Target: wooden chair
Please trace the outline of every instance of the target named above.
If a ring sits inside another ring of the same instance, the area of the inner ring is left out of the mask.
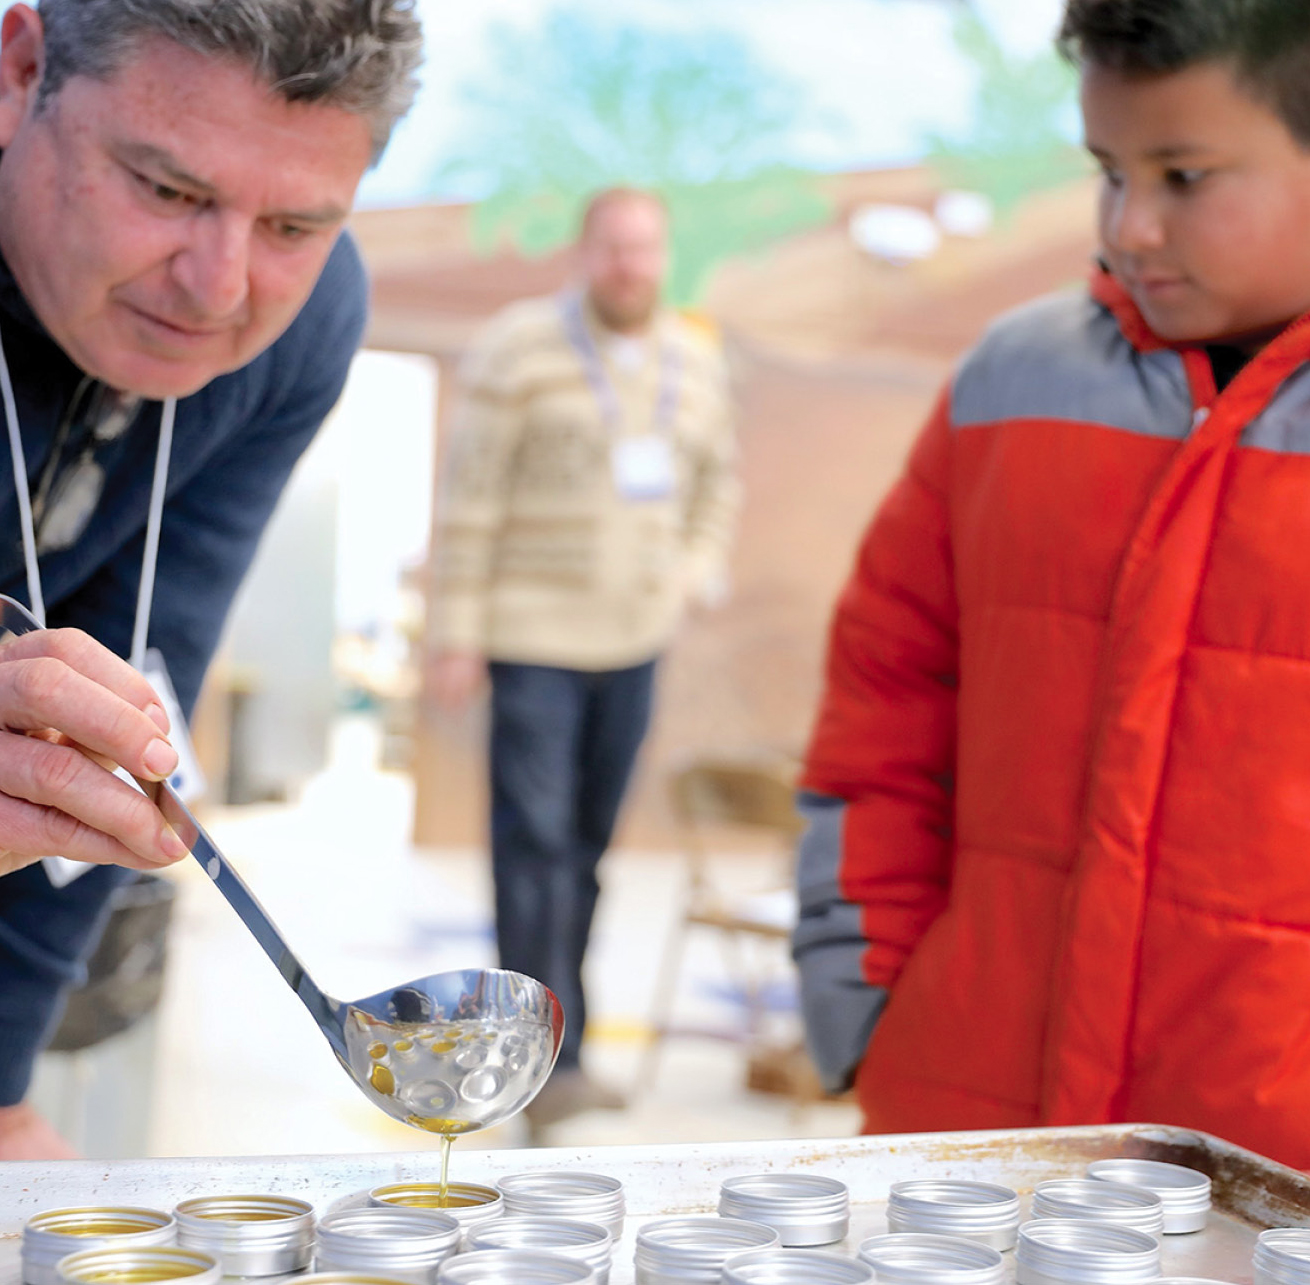
[[[700,755],[673,771],[667,780],[668,798],[681,834],[687,877],[683,901],[666,942],[650,1020],[650,1035],[639,1081],[647,1086],[653,1079],[662,1042],[671,1035],[700,1035],[743,1042],[754,1057],[759,1055],[765,1011],[763,977],[748,959],[753,943],[771,942],[775,977],[778,945],[787,941],[795,921],[794,852],[803,824],[794,808],[796,762],[781,755]],[[717,933],[723,948],[727,975],[742,990],[747,1020],[738,1028],[678,1027],[670,1022],[678,991],[688,933],[693,928]],[[715,877],[710,858],[716,853],[732,852],[723,842],[734,838],[739,845],[749,836],[755,848],[761,835],[769,841],[759,860],[765,867],[755,886],[746,890],[725,888]]]

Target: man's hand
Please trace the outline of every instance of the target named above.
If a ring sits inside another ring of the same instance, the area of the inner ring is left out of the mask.
[[[169,864],[186,854],[186,847],[146,796],[112,774],[115,765],[144,780],[162,781],[177,767],[178,755],[168,742],[168,718],[149,683],[129,665],[79,630],[64,629],[32,632],[0,644],[0,875],[21,868],[44,856],[60,855],[83,861],[148,870]]]
[[[0,1160],[40,1160],[77,1158],[78,1154],[27,1102],[0,1107]]]
[[[487,667],[485,657],[476,652],[448,651],[438,654],[431,663],[429,678],[429,689],[440,708],[452,713],[465,709],[486,683]]]

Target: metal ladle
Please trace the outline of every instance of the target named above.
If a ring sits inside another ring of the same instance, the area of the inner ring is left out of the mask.
[[[180,836],[312,1016],[343,1067],[368,1098],[394,1118],[446,1137],[490,1127],[518,1112],[536,1095],[552,1071],[563,1032],[563,1011],[555,995],[538,980],[499,968],[461,970],[431,975],[353,1002],[330,997],[314,982],[258,900],[168,783],[137,782]],[[0,639],[40,629],[23,605],[0,594]]]

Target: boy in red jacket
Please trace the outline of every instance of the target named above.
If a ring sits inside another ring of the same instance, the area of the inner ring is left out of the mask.
[[[1067,0],[1059,46],[1080,68],[1086,145],[1101,167],[1100,260],[1088,291],[1042,300],[998,321],[961,365],[867,534],[833,620],[827,682],[803,777],[802,913],[794,944],[811,1047],[830,1087],[855,1083],[870,1132],[1146,1121],[1206,1129],[1302,1168],[1310,1163],[1310,531],[1310,6],[1293,0]]]

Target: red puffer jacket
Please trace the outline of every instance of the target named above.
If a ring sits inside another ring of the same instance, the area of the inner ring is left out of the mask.
[[[827,687],[802,779],[813,824],[802,847],[796,951],[813,1051],[833,1084],[858,1059],[857,1091],[871,1132],[1135,1121],[1179,1124],[1212,1132],[1299,1167],[1310,1167],[1310,317],[1293,324],[1217,395],[1207,353],[1155,340],[1116,283],[1102,275],[1088,296],[1047,299],[999,322],[961,367],[864,540],[832,625]]]

